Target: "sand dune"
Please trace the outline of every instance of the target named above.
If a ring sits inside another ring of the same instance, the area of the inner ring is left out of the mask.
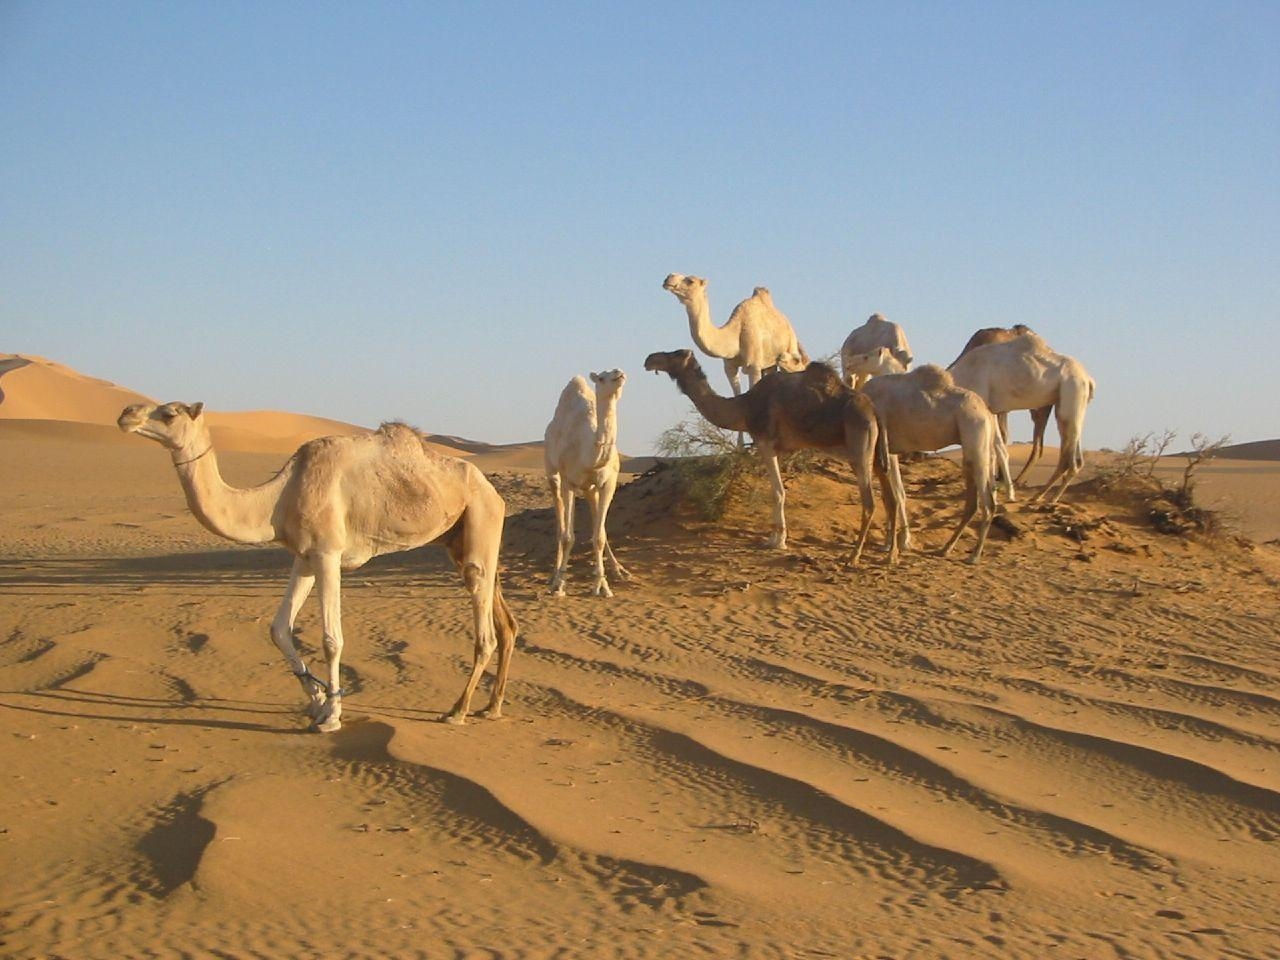
[[[494,475],[509,504],[503,582],[522,629],[504,720],[453,727],[431,722],[453,700],[470,659],[470,610],[454,570],[435,547],[379,559],[345,579],[345,728],[331,737],[305,733],[298,689],[265,634],[288,564],[281,550],[232,546],[209,535],[189,515],[164,451],[104,426],[0,421],[0,708],[4,714],[1,845],[6,856],[0,935],[5,956],[255,956],[631,958],[689,955],[753,957],[1268,957],[1277,941],[1273,895],[1280,878],[1279,550],[1157,534],[1137,507],[1099,501],[1086,485],[1053,510],[1014,504],[978,568],[917,553],[890,570],[875,551],[859,569],[845,567],[854,519],[852,488],[839,464],[788,482],[793,550],[765,552],[763,505],[741,500],[717,524],[698,520],[665,470],[620,489],[614,512],[614,548],[637,577],[608,602],[586,596],[585,552],[580,546],[565,599],[546,596],[554,523],[538,469]],[[940,545],[956,515],[956,468],[934,459],[908,469],[921,542]],[[219,462],[232,483],[256,483],[279,468],[279,453],[228,451]],[[299,643],[313,663],[320,653],[315,604],[301,616]]]

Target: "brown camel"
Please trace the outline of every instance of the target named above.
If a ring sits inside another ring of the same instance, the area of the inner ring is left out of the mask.
[[[253,488],[234,488],[223,481],[208,427],[202,414],[203,404],[170,403],[158,405],[138,404],[125,408],[118,419],[120,429],[158,442],[169,450],[191,511],[204,526],[217,535],[239,543],[278,543],[295,555],[290,580],[269,632],[309,699],[307,710],[316,728],[327,733],[341,728],[342,698],[339,671],[343,640],[340,610],[341,572],[358,568],[374,556],[412,549],[437,540],[443,543],[462,576],[473,606],[475,639],[473,670],[459,699],[443,720],[459,724],[465,721],[473,693],[492,654],[497,651],[497,674],[484,716],[499,717],[517,630],[516,622],[504,600],[498,576],[498,555],[504,522],[505,502],[479,470],[467,462],[430,451],[417,431],[401,423],[387,423],[371,435],[321,438],[302,444],[273,479]],[[292,637],[295,618],[313,586],[319,587],[327,681],[313,675],[298,654]]]
[[[1035,335],[1034,330],[1023,324],[1016,324],[1009,328],[993,327],[983,328],[974,333],[954,361],[947,369],[951,369],[967,354],[978,347],[994,343],[1008,342],[1020,336]],[[1053,410],[1053,405],[1030,410],[1033,426],[1032,446],[1029,457],[1016,478],[1010,478],[1013,484],[1018,484],[1029,469],[1042,456],[1044,437],[1048,422]],[[1002,439],[1007,446],[1009,438],[1008,411],[995,415]]]
[[[811,363],[801,372],[780,372],[764,378],[738,397],[723,397],[714,392],[690,350],[650,353],[645,362],[645,370],[667,373],[707,421],[722,429],[748,432],[765,460],[774,497],[773,528],[768,545],[780,549],[786,549],[785,493],[778,460],[780,454],[806,449],[843,449],[856,476],[862,505],[861,524],[853,561],[858,562],[867,539],[875,504],[870,474],[877,474],[890,516],[898,509],[888,474],[888,445],[870,401],[844,386],[836,372],[824,363]]]

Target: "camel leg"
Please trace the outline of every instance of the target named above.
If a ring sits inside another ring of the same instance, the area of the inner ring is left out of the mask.
[[[889,456],[889,481],[892,487],[895,510],[895,520],[893,532],[896,538],[896,544],[886,544],[886,549],[893,557],[897,551],[905,552],[912,547],[909,526],[905,488],[901,475],[899,458],[896,453]]]
[[[1033,422],[1033,434],[1032,447],[1027,461],[1015,480],[1015,484],[1020,484],[1024,476],[1043,454],[1043,443],[1049,417],[1053,410],[1053,405],[1030,411]]]
[[[483,504],[472,504],[464,515],[461,541],[454,540],[450,550],[458,565],[473,606],[475,640],[472,670],[463,691],[450,711],[441,719],[456,726],[465,723],[471,700],[487,665],[498,646],[498,630],[495,624],[495,604],[498,556],[503,520],[501,507],[485,509]],[[504,668],[509,662],[510,649],[506,649],[499,659],[500,678],[495,683],[494,694],[485,714],[495,718],[501,714],[501,696],[505,686]],[[514,643],[514,631],[508,642]]]
[[[741,393],[740,368],[736,361],[729,359],[723,360],[725,373],[730,385],[733,396],[738,397]],[[737,435],[737,444],[739,448],[743,448],[745,444],[743,432],[739,431]]]
[[[757,444],[764,460],[774,499],[773,510],[773,525],[767,546],[780,550],[785,550],[787,546],[787,533],[784,508],[786,496],[777,455],[771,442],[757,440]]]
[[[939,556],[947,556],[963,533],[968,524],[977,513],[979,497],[978,490],[972,479],[973,464],[965,462],[964,467],[966,478],[965,504],[962,516],[953,533],[945,545],[939,552]],[[986,537],[982,535],[979,546],[979,552]],[[975,555],[971,560],[977,560]],[[982,533],[985,534],[985,526]]]
[[[898,559],[898,553],[896,535],[899,514],[896,494],[889,471],[878,471],[878,479],[881,489],[882,499],[885,506],[886,520],[885,552],[889,554],[889,564],[895,564]]]
[[[855,468],[855,476],[858,484],[862,506],[861,522],[858,539],[852,560],[855,564],[859,562],[867,541],[875,508],[874,491],[870,474],[870,464],[861,464],[859,468]]]
[[[315,571],[322,613],[323,644],[328,670],[328,685],[327,698],[315,719],[315,728],[322,732],[333,732],[341,728],[342,694],[340,683],[340,660],[343,647],[340,588],[341,577],[340,560],[337,554],[324,554],[313,563]]]
[[[501,509],[485,511],[476,506],[468,509],[460,529],[443,542],[462,576],[476,611],[476,646],[472,674],[464,691],[450,713],[441,718],[447,723],[463,724],[470,702],[485,667],[496,646],[497,667],[489,704],[476,715],[491,719],[500,718],[510,663],[518,630],[516,621],[504,599],[497,570],[503,518]],[[488,636],[482,628],[480,618],[486,616],[485,593],[490,597],[487,607]]]
[[[593,596],[613,597],[612,592],[608,584],[604,564],[604,549],[606,541],[604,535],[604,515],[601,508],[601,493],[600,488],[594,487],[587,490],[584,496],[587,502],[592,523],[592,542],[594,573]]]
[[[617,477],[613,476],[605,479],[600,486],[600,503],[599,530],[605,555],[608,560],[615,577],[621,580],[631,580],[631,575],[627,569],[620,564],[613,552],[608,539],[606,522],[608,513],[617,488]]]
[[[1057,418],[1061,444],[1058,463],[1053,474],[1042,490],[1037,493],[1033,500],[1043,499],[1050,504],[1057,503],[1083,465],[1083,456],[1081,450],[1080,422],[1068,414],[1064,415],[1060,406]],[[1057,489],[1050,495],[1056,485]]]
[[[272,640],[280,650],[293,673],[299,680],[304,694],[308,699],[307,714],[314,719],[319,713],[324,703],[321,686],[311,674],[297,651],[294,641],[294,626],[298,613],[314,586],[315,578],[303,558],[295,558],[283,599],[270,626],[269,633]]]
[[[991,475],[1002,478],[1007,501],[1015,502],[1015,483],[1012,477],[1009,461],[1006,437],[1002,431],[998,429],[994,431],[993,442],[993,457],[995,462],[991,468],[996,472]],[[1007,422],[1006,414],[1001,414],[997,416],[998,423],[1002,419]]]
[[[565,583],[570,558],[575,541],[574,527],[575,505],[575,494],[572,488],[565,484],[557,477],[553,487],[557,516],[557,553],[556,568],[549,587],[550,592],[557,596],[563,596],[565,592]]]

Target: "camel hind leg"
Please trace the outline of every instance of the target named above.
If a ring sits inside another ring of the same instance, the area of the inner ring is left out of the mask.
[[[1060,388],[1059,400],[1056,407],[1057,421],[1060,438],[1060,447],[1058,463],[1047,483],[1032,499],[1052,504],[1058,501],[1083,465],[1082,434],[1085,412],[1090,392],[1087,384],[1065,379]]]
[[[1044,436],[1049,418],[1053,411],[1054,406],[1050,405],[1030,411],[1033,423],[1033,432],[1032,447],[1028,459],[1014,481],[1015,485],[1021,483],[1025,475],[1040,458],[1043,453]]]
[[[323,646],[328,668],[328,682],[327,697],[314,719],[316,729],[322,732],[333,732],[341,728],[342,700],[343,692],[340,685],[340,661],[344,644],[341,621],[341,572],[339,555],[335,553],[326,553],[312,559],[312,566],[315,571],[322,612]]]
[[[442,719],[451,724],[464,724],[476,688],[494,652],[498,651],[498,669],[490,702],[482,714],[493,719],[500,716],[509,665],[515,638],[515,621],[501,596],[497,575],[498,557],[504,520],[502,501],[490,488],[490,494],[469,505],[459,521],[446,537],[445,544],[461,575],[472,602],[475,638],[472,670],[463,691],[452,708]]]

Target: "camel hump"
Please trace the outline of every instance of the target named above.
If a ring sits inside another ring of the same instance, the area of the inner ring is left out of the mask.
[[[925,364],[904,375],[914,378],[922,389],[929,390],[947,389],[955,386],[952,376],[948,371],[935,364]]]

